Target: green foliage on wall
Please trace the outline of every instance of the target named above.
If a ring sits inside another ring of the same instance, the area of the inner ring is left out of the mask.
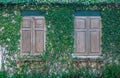
[[[38,4],[42,3],[40,4],[44,3],[48,4],[55,3],[65,4],[74,2],[75,3],[89,4],[90,2],[90,4],[93,3],[120,3],[120,1],[118,0],[58,0],[60,1],[56,0],[0,0],[0,3],[5,4]]]
[[[74,15],[73,15],[76,10],[99,10],[101,11],[102,23],[102,52],[105,56],[109,62],[109,57],[113,57],[113,55],[115,60],[116,58],[116,56],[120,56],[119,45],[120,47],[120,30],[119,32],[120,26],[120,9],[118,5],[117,7],[113,5],[112,6],[108,5],[73,5],[75,6],[67,5],[26,5],[24,6],[14,6],[6,7],[8,6],[3,7],[0,11],[0,19],[0,44],[3,46],[7,45],[7,49],[8,51],[7,56],[7,60],[11,63],[8,63],[9,65],[10,66],[15,68],[16,67],[12,64],[16,63],[15,56],[20,54],[20,29],[22,20],[21,17],[22,19],[21,13],[20,15],[21,10],[41,10],[46,12],[46,17],[45,15],[46,21],[47,32],[46,37],[46,50],[41,58],[42,58],[42,60],[46,61],[46,68],[50,69],[53,71],[51,72],[57,71],[57,73],[64,71],[60,68],[65,68],[65,70],[69,69],[70,65],[72,65],[72,62],[73,60],[71,55],[74,51]],[[59,68],[58,66],[59,64]]]
[[[0,39],[0,43],[2,43],[6,45],[7,43],[8,47],[8,49],[7,47],[8,51],[13,51],[11,52],[15,51],[14,52],[16,51],[19,44],[18,43],[18,39],[20,39],[20,33],[18,31],[20,30],[21,22],[21,17],[18,11],[14,10],[13,12],[13,9],[9,9],[11,10],[7,10],[3,11],[3,9],[1,13],[0,11],[0,20],[1,18],[0,25],[1,30],[0,33],[1,31],[0,36],[1,36]]]
[[[73,40],[74,34],[73,36],[74,32],[74,28],[73,23],[74,22],[73,17],[73,10],[69,8],[65,7],[51,7],[48,11],[48,12],[46,16],[47,33],[47,40],[46,38],[47,44],[46,49],[46,53],[48,57],[48,62],[51,62],[48,65],[49,68],[50,66],[54,69],[58,69],[60,73],[62,71],[61,68],[65,68],[65,70],[67,70],[71,64],[71,58],[70,60],[71,56],[72,58],[71,53],[73,53],[74,39]],[[55,67],[54,63],[55,64],[59,64],[59,65]],[[52,70],[54,73],[54,71],[58,72],[56,70]],[[67,69],[64,67],[68,67]]]
[[[19,49],[20,45],[19,46],[20,42],[19,41],[20,37],[20,33],[21,19],[20,12],[16,9],[14,9],[7,7],[7,10],[6,7],[2,8],[5,10],[0,10],[0,20],[1,18],[0,23],[0,44],[1,46],[6,48],[6,51],[1,54],[4,56],[5,56],[2,61],[3,61],[5,60],[4,64],[3,64],[3,67],[5,63],[8,67],[12,68],[10,67],[12,67],[16,68],[15,67],[14,65],[16,64],[15,61],[15,55],[19,54],[20,48]],[[13,60],[14,58],[14,62]],[[7,62],[8,61],[10,62]]]
[[[120,64],[112,63],[113,64],[109,64],[103,69],[102,74],[103,78],[120,78],[120,72],[119,67],[120,69]]]
[[[114,58],[112,59],[114,60],[110,60],[113,61],[117,58],[120,59],[120,47],[119,49],[120,45],[120,8],[118,7],[107,7],[103,9],[102,10],[102,27],[103,25],[102,30],[102,50],[103,54],[105,54],[106,59],[110,57]]]

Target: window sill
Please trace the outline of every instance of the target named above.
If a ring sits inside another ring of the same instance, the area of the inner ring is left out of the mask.
[[[72,54],[72,56],[75,62],[76,61],[90,61],[103,62],[103,57],[101,56],[79,56]]]
[[[40,59],[20,59],[18,60],[16,61],[18,62],[44,62]]]
[[[38,55],[33,54],[35,55],[23,54],[15,61],[20,62],[42,62],[43,60],[41,58],[40,54]]]
[[[76,55],[72,54],[73,61],[91,61],[95,62],[93,61],[98,62],[103,62],[103,57],[101,56],[84,56]],[[41,56],[40,58],[38,54],[38,57],[33,55],[34,56],[26,56],[25,58],[23,54],[20,59],[16,61],[23,62],[34,62],[32,61],[37,62],[42,62],[43,60],[41,58]]]

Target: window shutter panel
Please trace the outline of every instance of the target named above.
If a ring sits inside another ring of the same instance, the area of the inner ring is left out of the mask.
[[[45,48],[45,18],[42,16],[35,16],[29,17],[31,16],[26,16],[24,17],[23,18],[23,19],[21,31],[22,35],[21,40],[21,52],[25,54],[26,53],[30,52],[30,54],[39,54],[43,52]]]
[[[22,37],[21,41],[22,39],[21,45],[22,43],[21,47],[21,51],[22,53],[26,53],[31,52],[31,29],[32,23],[31,18],[28,18],[24,17],[23,19],[21,31],[22,31],[22,35],[21,39]]]
[[[74,21],[75,25],[75,53],[73,54],[78,55],[82,55],[80,56],[84,55],[88,55],[87,56],[91,55],[96,56],[96,55],[100,55],[101,50],[100,45],[101,39],[100,41],[101,31],[101,21],[99,16],[93,16],[95,17],[89,16],[76,16],[75,19],[75,23]]]
[[[88,54],[87,47],[89,47],[85,44],[87,44],[86,40],[87,42],[87,32],[86,34],[87,30],[86,24],[87,20],[86,22],[86,17],[75,17],[75,54],[77,55],[81,54],[79,55],[87,55]]]
[[[45,46],[44,42],[45,44],[45,21],[44,17],[36,17],[34,18],[35,26],[35,30],[34,28],[35,34],[35,49],[34,53],[42,53],[44,50]]]
[[[90,50],[89,55],[100,55],[101,51],[101,49],[100,46],[101,48],[100,44],[101,40],[100,42],[101,32],[101,22],[100,17],[96,17],[98,16],[94,17],[90,17],[90,25],[89,23],[90,29]]]
[[[35,34],[36,38],[35,41],[35,52],[39,53],[43,52],[44,48],[44,31],[39,31],[37,30]]]

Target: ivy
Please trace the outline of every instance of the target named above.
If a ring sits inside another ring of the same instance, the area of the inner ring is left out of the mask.
[[[46,15],[47,31],[47,44],[46,51],[49,57],[48,56],[48,60],[50,63],[49,68],[50,66],[54,67],[55,62],[57,65],[58,63],[61,64],[61,62],[63,67],[62,68],[64,67],[64,64],[71,64],[69,63],[70,58],[68,57],[72,57],[71,54],[73,52],[74,38],[73,40],[74,34],[73,36],[74,32],[73,34],[74,30],[73,19],[73,10],[69,9],[70,8],[66,8],[60,7],[62,8],[57,7],[53,7],[48,10],[48,14]],[[58,65],[56,69],[59,67]],[[60,68],[59,71],[60,73]],[[54,69],[53,72],[55,71]]]
[[[102,12],[102,27],[103,25],[102,30],[102,41],[103,45],[102,43],[103,50],[103,54],[105,54],[110,57],[114,57],[115,60],[117,57],[120,58],[120,48],[119,50],[120,44],[120,21],[119,23],[120,19],[119,16],[120,18],[120,9],[115,7],[110,8],[112,9],[108,8],[105,8]]]
[[[76,3],[90,4],[93,3],[104,3],[102,2],[107,3],[119,3],[119,0],[101,0],[103,1],[99,0],[63,0],[59,1],[55,0],[36,0],[38,1],[34,0],[17,0],[13,1],[9,0],[3,1],[5,0],[0,0],[1,3],[4,4],[37,4],[44,3],[49,4],[56,3],[65,4],[73,2]]]
[[[120,43],[120,17],[120,10],[119,6],[111,5],[96,5],[98,4],[90,5],[81,5],[77,4],[72,6],[70,5],[59,5],[52,4],[48,5],[35,5],[13,6],[9,7],[5,6],[0,10],[0,46],[1,44],[4,48],[6,46],[7,51],[8,51],[7,55],[10,63],[10,67],[16,67],[12,65],[14,64],[12,63],[16,63],[16,60],[14,59],[16,54],[17,54],[19,58],[20,54],[20,31],[22,19],[21,13],[20,15],[21,10],[40,10],[47,13],[45,17],[47,30],[46,35],[46,49],[43,56],[40,56],[39,60],[40,59],[44,60],[46,62],[45,65],[46,67],[44,68],[49,70],[47,70],[47,72],[50,71],[49,69],[51,69],[53,74],[55,70],[58,73],[64,71],[60,68],[64,68],[65,70],[69,70],[69,69],[73,63],[72,55],[71,55],[74,51],[74,12],[77,10],[97,10],[101,11],[102,25],[102,46],[101,44],[102,50],[102,54],[106,56],[104,58],[108,60],[108,58],[113,57],[114,59],[118,58],[116,59],[120,58],[120,49],[119,51]]]

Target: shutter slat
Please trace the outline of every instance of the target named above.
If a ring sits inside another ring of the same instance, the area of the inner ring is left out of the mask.
[[[44,29],[39,28],[35,28],[35,30],[45,31],[44,30]]]
[[[83,32],[87,31],[87,29],[75,29],[76,32],[81,32],[79,31]]]
[[[31,31],[31,28],[22,28],[22,30],[27,30]]]

